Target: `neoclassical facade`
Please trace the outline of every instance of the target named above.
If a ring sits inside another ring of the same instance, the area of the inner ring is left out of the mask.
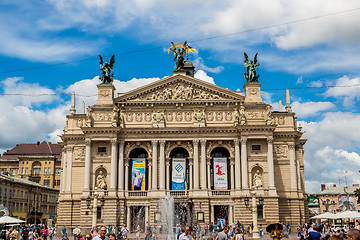
[[[147,221],[152,225],[164,221],[163,216],[157,214],[162,206],[159,200],[169,196],[173,196],[176,213],[176,223],[187,224],[200,221],[198,212],[203,212],[204,222],[215,222],[219,219],[225,219],[227,224],[239,221],[247,225],[252,223],[251,206],[246,206],[245,199],[251,197],[250,190],[255,185],[258,207],[259,225],[276,221],[289,222],[293,224],[304,223],[307,218],[307,201],[304,184],[303,146],[307,140],[302,139],[302,132],[297,126],[295,113],[292,112],[288,92],[285,111],[272,111],[271,106],[262,101],[260,87],[262,83],[254,82],[244,83],[244,94],[240,91],[231,91],[195,78],[191,73],[175,73],[171,76],[131,91],[114,96],[115,87],[110,84],[98,85],[98,98],[96,104],[88,107],[86,113],[76,114],[74,96],[62,138],[62,174],[58,212],[58,226],[79,226],[87,229],[95,225],[121,225],[126,224],[132,229],[139,224],[143,227]],[[259,205],[259,197],[263,197],[263,205]]]

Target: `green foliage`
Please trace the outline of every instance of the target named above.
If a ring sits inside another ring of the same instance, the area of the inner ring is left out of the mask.
[[[360,201],[360,188],[358,188],[354,190],[355,195],[357,198],[357,202],[359,205]]]

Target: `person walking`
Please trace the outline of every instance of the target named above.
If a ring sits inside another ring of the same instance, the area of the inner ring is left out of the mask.
[[[235,239],[233,240],[244,240],[243,235],[241,232],[240,228],[238,227],[236,228],[235,229]]]
[[[192,232],[192,228],[190,226],[186,226],[185,228],[185,232],[179,236],[179,240],[193,240],[191,233]]]
[[[309,240],[322,240],[322,236],[321,235],[318,231],[319,231],[319,226],[315,225],[314,227],[313,225],[313,231],[309,233]]]
[[[105,226],[102,226],[99,231],[99,234],[94,238],[92,239],[95,240],[109,240],[108,236],[106,236],[106,232],[107,230]]]
[[[217,239],[220,240],[225,240],[229,237],[227,235],[229,231],[229,227],[227,226],[225,226],[222,231],[218,233]]]

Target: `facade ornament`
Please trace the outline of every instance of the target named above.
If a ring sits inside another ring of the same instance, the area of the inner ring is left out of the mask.
[[[254,173],[253,180],[253,187],[256,188],[262,187],[262,176],[259,170],[258,170]]]
[[[119,109],[116,105],[113,109],[112,124],[113,127],[117,127],[118,125],[119,113]]]
[[[88,127],[92,127],[92,118],[91,114],[92,116],[92,111],[93,111],[91,107],[89,106],[88,105],[86,116],[87,116],[86,125]]]
[[[247,141],[247,137],[241,137],[240,140],[241,143],[246,144]]]
[[[246,107],[242,105],[241,107],[240,105],[239,115],[239,119],[240,125],[245,125],[246,123],[245,108]]]
[[[159,122],[164,122],[164,113],[162,111],[158,110],[156,111],[158,112],[154,112],[152,117],[154,122],[161,123]]]
[[[119,122],[120,124],[124,124],[125,123],[124,119],[124,115],[123,110],[120,110],[119,115]]]
[[[234,114],[234,126],[237,126],[239,124],[240,116],[238,109],[234,109],[233,116]]]
[[[267,142],[269,143],[273,143],[273,138],[274,137],[270,136],[268,137],[267,138]]]
[[[204,122],[205,120],[205,113],[204,109],[198,109],[196,110],[195,110],[193,115],[195,123],[196,122]]]
[[[289,150],[295,150],[295,144],[293,143],[289,143],[288,146]]]
[[[82,147],[75,147],[74,150],[74,157],[75,161],[80,161],[84,158],[85,154],[85,149]]]
[[[102,171],[103,170],[100,170],[96,178],[96,181],[95,190],[107,190],[107,185],[106,181],[105,176]]]
[[[178,72],[185,71],[183,67],[184,67],[185,59],[184,57],[187,53],[187,41],[185,41],[181,47],[181,43],[176,42],[176,43],[171,42],[171,46],[168,51],[170,54],[170,51],[174,53],[174,61],[176,61],[175,69],[174,72]],[[176,48],[179,47],[179,49]]]

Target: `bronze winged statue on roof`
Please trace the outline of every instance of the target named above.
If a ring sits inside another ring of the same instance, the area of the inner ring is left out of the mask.
[[[100,70],[102,71],[102,76],[100,77],[101,81],[101,84],[112,84],[114,75],[113,69],[115,61],[115,55],[112,55],[111,59],[110,59],[109,63],[107,62],[104,63],[104,61],[101,55],[99,55]]]
[[[248,69],[246,70],[248,71],[244,73],[245,77],[245,78],[247,81],[248,82],[258,82],[259,75],[257,75],[256,70],[259,66],[260,65],[258,62],[257,57],[258,53],[255,54],[254,59],[249,61],[249,59],[248,55],[244,52],[244,68]]]

